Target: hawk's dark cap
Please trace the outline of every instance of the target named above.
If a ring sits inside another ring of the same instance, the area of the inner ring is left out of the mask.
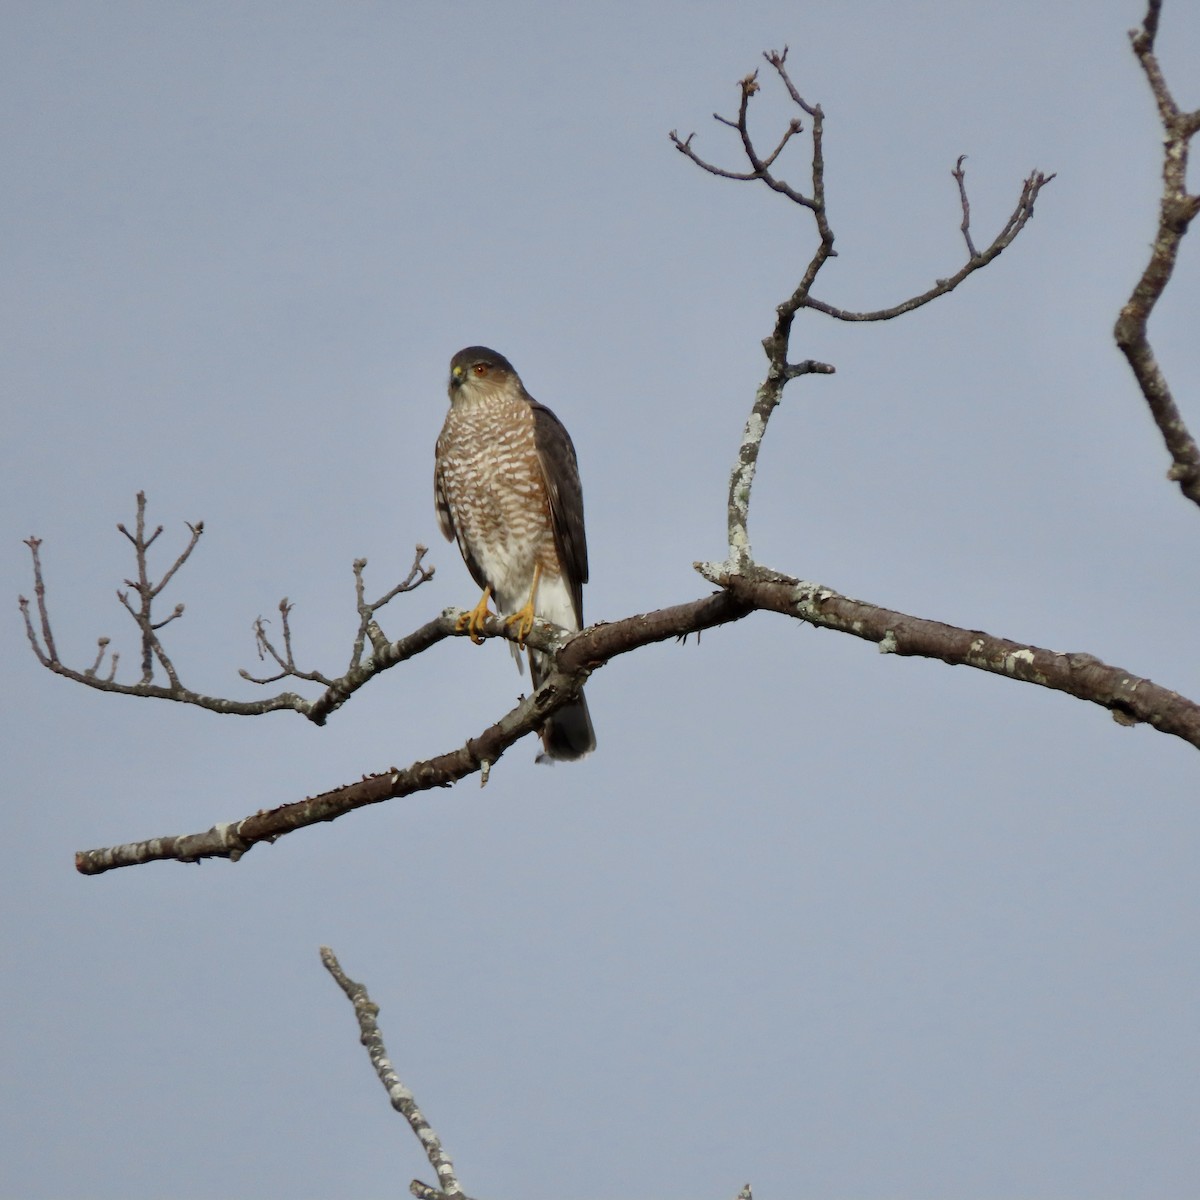
[[[481,363],[493,368],[501,369],[515,375],[515,370],[510,362],[501,354],[489,348],[481,346],[471,346],[461,350],[454,355],[450,364],[451,374],[461,373],[469,367]]]

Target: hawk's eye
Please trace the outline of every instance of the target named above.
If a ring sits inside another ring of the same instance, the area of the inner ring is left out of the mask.
[[[476,363],[473,367],[475,374],[479,376],[485,376],[489,370],[489,366],[485,363]]]

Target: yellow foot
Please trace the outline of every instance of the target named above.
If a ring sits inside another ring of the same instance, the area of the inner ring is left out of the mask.
[[[525,639],[532,630],[535,620],[535,614],[532,599],[521,609],[509,616],[504,618],[504,625],[509,626],[516,625],[517,643],[520,649],[525,649]]]
[[[456,622],[456,628],[460,633],[465,629],[468,633],[472,642],[478,645],[484,640],[480,635],[487,620],[490,615],[489,602],[491,595],[491,589],[489,585],[484,590],[476,606],[468,613],[461,615]]]
[[[542,572],[541,563],[536,563],[529,596],[526,604],[521,609],[504,619],[504,625],[509,626],[516,625],[518,647],[523,650],[525,646],[525,639],[532,630],[536,616],[534,607],[538,586]]]

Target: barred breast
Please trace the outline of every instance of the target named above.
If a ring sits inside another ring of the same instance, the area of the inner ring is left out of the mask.
[[[559,573],[547,494],[535,445],[533,416],[527,402],[497,396],[466,405],[451,405],[439,442],[442,484],[463,555],[484,576],[475,580],[482,586],[491,585],[500,612],[514,612],[527,602],[536,562],[543,566],[543,586]],[[562,625],[561,617],[542,612],[543,604],[537,604],[539,614]]]

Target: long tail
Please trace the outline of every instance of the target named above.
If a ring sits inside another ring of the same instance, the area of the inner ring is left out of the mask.
[[[582,690],[576,699],[551,715],[540,730],[544,750],[537,760],[574,761],[585,756],[596,748],[596,740],[587,704]],[[539,654],[531,653],[531,676],[534,687],[538,687],[552,666]]]

